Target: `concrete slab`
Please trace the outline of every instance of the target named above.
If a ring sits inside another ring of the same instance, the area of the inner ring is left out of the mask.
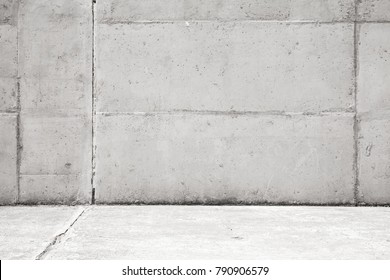
[[[298,112],[351,111],[354,103],[352,94],[354,89],[353,64],[353,24],[292,24],[276,22],[255,22],[179,22],[167,23],[98,25],[96,32],[96,82],[97,110],[101,112],[142,112],[179,110],[244,111],[277,111]]]
[[[373,111],[374,112],[387,110],[390,111],[390,38],[390,24],[367,23],[359,25],[359,46],[358,50],[359,54],[358,60],[359,68],[357,79],[357,111],[361,113]],[[386,2],[390,4],[390,0]]]
[[[388,204],[390,196],[390,93],[390,24],[368,23],[359,25],[359,68],[357,80],[357,107],[359,123],[359,158],[358,162],[359,178],[359,201],[363,203],[378,204]],[[376,12],[383,11],[390,11],[390,1],[363,1],[362,4],[371,3],[370,8],[372,9],[380,7]]]
[[[358,20],[371,21],[389,21],[390,19],[390,1],[386,0],[358,0],[360,1],[356,1],[358,5]]]
[[[65,231],[73,220],[83,211],[82,207],[52,207],[0,207],[0,259],[34,259],[53,241],[55,236]]]
[[[37,0],[35,1],[22,1],[19,10],[19,23],[18,27],[19,37],[19,73],[21,77],[20,85],[21,105],[22,113],[41,113],[45,115],[66,114],[70,115],[83,114],[89,115],[91,111],[92,85],[92,16],[91,9],[92,1],[76,0],[69,1],[65,0]]]
[[[16,110],[17,105],[17,48],[17,29],[15,26],[5,25],[0,25],[0,92],[0,111]]]
[[[22,146],[20,171],[21,175],[20,185],[21,203],[85,203],[90,202],[91,185],[92,120],[92,1],[76,0],[37,0],[20,2],[18,23],[20,92],[21,114],[20,121]]]
[[[17,71],[17,28],[13,26],[9,25],[0,25],[0,54],[1,58],[0,71],[0,77],[16,77]]]
[[[17,181],[17,116],[14,114],[0,114],[0,205],[11,204],[15,203],[18,196]]]
[[[354,151],[353,146],[353,114],[334,114],[317,116],[295,115],[217,114],[174,114],[98,115],[96,134],[96,203],[205,203],[262,203],[266,202],[281,203],[352,203],[355,175],[353,168]]]
[[[43,258],[50,259],[252,259],[390,259],[390,208],[310,207],[273,207],[235,206],[231,207],[187,206],[98,206],[86,211],[68,231],[61,241],[54,245]]]
[[[3,24],[16,25],[17,17],[17,10],[19,2],[19,0],[0,0],[0,25]]]
[[[90,183],[92,170],[91,163],[91,123],[89,119],[81,116],[77,117],[56,117],[28,116],[22,115],[21,135],[24,142],[23,149],[21,153],[20,179],[20,202],[25,203],[59,203],[63,204],[82,203],[89,203],[91,200],[91,190],[92,188]]]
[[[359,198],[360,202],[371,204],[388,204],[390,200],[390,116],[390,110],[387,113],[366,115],[362,117],[359,122],[359,179]]]
[[[354,13],[354,0],[288,0],[226,0],[222,1],[218,0],[167,0],[163,1],[157,0],[106,0],[98,2],[98,20],[110,23],[121,21],[154,20],[158,21],[161,20],[301,20],[324,21],[332,21],[349,20],[353,19]]]

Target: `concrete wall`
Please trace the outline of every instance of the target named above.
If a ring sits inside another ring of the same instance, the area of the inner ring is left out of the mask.
[[[18,85],[18,62],[17,17],[18,5],[17,1],[7,0],[1,0],[0,5],[0,204],[15,204],[18,200],[18,122],[19,118]]]
[[[87,203],[91,202],[92,112],[92,1],[76,0],[57,0],[53,1],[39,0],[1,0],[0,7],[1,36],[0,55],[0,93],[0,144],[0,204],[25,203]]]
[[[116,203],[267,203],[343,204],[390,204],[390,4],[389,0],[146,0],[79,0],[0,0],[0,133],[0,204],[27,203]]]

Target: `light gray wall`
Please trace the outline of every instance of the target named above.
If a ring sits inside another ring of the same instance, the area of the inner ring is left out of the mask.
[[[386,0],[105,0],[48,0],[0,0],[0,203],[91,203],[93,191],[97,203],[223,203],[390,204],[390,2]]]

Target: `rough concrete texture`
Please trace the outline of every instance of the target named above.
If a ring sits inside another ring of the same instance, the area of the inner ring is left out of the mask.
[[[97,203],[134,202],[195,203],[199,202],[238,203],[282,202],[291,203],[390,203],[388,176],[389,157],[387,128],[390,109],[390,49],[390,5],[388,0],[168,0],[164,1],[152,0],[0,0],[0,113],[2,125],[11,126],[15,134],[1,135],[1,140],[16,146],[17,152],[5,146],[0,148],[5,157],[0,158],[1,166],[7,166],[1,174],[0,192],[4,200],[0,203],[87,203],[92,201],[92,187],[96,188]],[[11,160],[17,168],[7,164]]]
[[[130,115],[98,116],[97,140],[96,197],[98,203],[123,203],[127,202],[162,203],[258,203],[267,202],[282,203],[353,203],[353,184],[354,180],[353,163],[353,115],[302,116],[234,115],[164,114]]]
[[[390,112],[382,115],[364,116],[360,122],[359,157],[360,155],[359,166],[359,170],[360,174],[359,178],[360,186],[359,185],[360,194],[359,201],[370,204],[387,204],[390,200],[390,118]]]
[[[25,203],[89,203],[91,192],[90,182],[91,158],[90,121],[79,117],[58,117],[34,116],[30,115],[24,119],[24,115],[22,115],[22,137],[24,144],[22,153],[20,191],[20,202]]]
[[[0,0],[0,24],[3,24],[16,25],[17,20],[17,16],[18,6],[19,0]]]
[[[390,24],[365,23],[359,26],[360,33],[359,40],[359,51],[358,65],[359,67],[357,83],[358,82],[357,104],[359,113],[374,112],[385,110],[390,111]]]
[[[309,21],[332,21],[351,20],[354,16],[354,0],[244,0],[167,0],[163,1],[157,0],[104,0],[97,4],[98,17],[98,21],[110,23],[115,22],[141,21],[182,20],[289,20],[294,21],[298,20]]]
[[[0,111],[11,111],[16,109],[17,105],[17,27],[5,24],[0,26],[0,93]]]
[[[390,238],[389,234],[390,218],[390,208],[284,207],[247,207],[235,206],[231,207],[183,206],[125,206],[107,207],[103,206],[89,209],[70,227],[65,235],[43,255],[41,259],[147,259],[151,260],[188,259],[315,259],[390,259]],[[12,246],[14,239],[11,234],[5,237],[10,239],[10,243],[2,242],[0,246]],[[29,212],[24,215],[11,216],[20,220],[29,216]],[[16,257],[12,255],[7,258]]]
[[[390,21],[390,1],[388,0],[359,0],[357,1],[358,5],[358,20],[369,21]]]
[[[17,119],[16,115],[6,114],[0,113],[0,205],[8,204],[12,204],[16,202],[18,194],[17,185],[17,144],[16,137],[17,131],[16,127]]]
[[[57,115],[65,114],[73,116],[78,114],[91,115],[92,89],[92,42],[91,1],[77,0],[68,1],[64,0],[49,1],[45,0],[28,0],[22,2],[20,8],[19,33],[19,66],[21,78],[21,101],[22,113],[37,113]]]
[[[376,63],[384,57],[376,49],[387,45],[386,27],[369,28],[354,21],[356,11],[361,15],[368,6],[365,0],[356,8],[357,1],[211,1],[165,1],[163,5],[157,1],[132,1],[110,0],[96,5],[96,101],[98,115],[96,119],[96,198],[98,203],[127,203],[136,202],[159,203],[258,203],[262,202],[289,203],[350,203],[361,200],[359,189],[360,143],[357,138],[365,134],[357,123],[362,113],[387,106],[387,63]],[[293,117],[286,117],[284,112],[292,112]],[[358,114],[353,124],[352,113]],[[367,182],[374,179],[367,173]],[[359,21],[369,20],[359,15]],[[325,117],[319,112],[328,112]]]
[[[15,259],[19,260],[24,259],[34,259],[38,256],[54,241],[54,237],[65,231],[80,213],[84,209],[77,207],[0,207],[0,259]]]
[[[92,138],[91,134],[92,74],[92,1],[74,0],[70,1],[64,0],[49,1],[43,0],[35,1],[30,0],[21,2],[19,12],[19,58],[21,114],[21,140],[23,144],[21,158],[20,203],[85,203],[90,202],[91,192],[91,156]]]
[[[353,24],[321,25],[247,22],[231,23],[205,22],[187,23],[174,23],[109,25],[101,24],[97,30],[97,105],[97,110],[105,112],[141,112],[174,110],[253,111],[277,111],[314,112],[332,110],[350,110],[353,105]]]
[[[16,111],[18,106],[17,101],[17,78],[18,62],[17,55],[18,51],[17,44],[17,29],[16,25],[17,11],[17,1],[9,0],[0,0],[0,205],[14,204],[17,200],[18,196],[18,181],[17,152],[17,115]]]
[[[358,81],[357,105],[359,124],[359,164],[358,168],[359,172],[359,200],[364,203],[375,204],[387,204],[390,200],[390,93],[390,24],[368,23],[360,25],[358,72]]]

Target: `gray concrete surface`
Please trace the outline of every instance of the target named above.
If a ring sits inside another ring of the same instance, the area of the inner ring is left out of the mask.
[[[18,30],[19,46],[20,105],[20,141],[23,147],[20,153],[20,176],[19,187],[20,191],[19,202],[24,203],[52,203],[57,204],[85,203],[90,202],[91,192],[90,186],[92,169],[91,165],[92,149],[91,109],[92,95],[92,1],[76,0],[57,0],[53,1],[41,0],[20,1]]]
[[[390,94],[390,5],[388,0],[138,0],[0,0],[0,204],[83,204],[92,202],[92,188],[96,193],[97,203],[138,202],[191,203],[216,201],[241,202],[382,204],[390,204],[390,134],[389,130]]]
[[[369,23],[371,24],[362,24],[358,25],[360,33],[359,40],[359,70],[357,78],[358,87],[357,88],[357,104],[359,113],[361,114],[380,111],[390,111],[390,40],[390,24]]]
[[[20,191],[19,202],[26,203],[89,203],[91,194],[90,180],[91,174],[91,135],[90,122],[83,117],[77,116],[42,116],[36,115],[30,115],[22,120],[23,138],[29,140],[24,141],[23,150],[21,158],[21,166]]]
[[[3,24],[16,25],[17,19],[18,8],[19,0],[0,0],[0,24]]]
[[[390,19],[390,1],[386,0],[361,0],[357,1],[358,5],[357,10],[358,10],[357,19],[359,20],[370,21],[389,21]]]
[[[67,229],[83,210],[81,207],[67,207],[57,206],[45,207],[41,206],[37,207],[6,207],[4,206],[0,208],[0,259],[35,259],[54,241],[56,236],[59,235]]]
[[[6,205],[15,203],[18,197],[17,182],[17,145],[16,136],[17,132],[16,125],[17,119],[16,115],[10,114],[6,114],[4,115],[0,113],[0,205],[2,204]]]
[[[206,203],[323,203],[353,203],[354,196],[353,147],[353,114],[313,116],[293,115],[278,116],[256,115],[203,115],[173,113],[175,114],[139,115],[99,115],[97,131],[96,172],[96,203]]]
[[[316,207],[260,206],[93,206],[85,209],[70,207],[0,207],[0,259],[38,258],[43,259],[390,259],[390,208]]]
[[[96,80],[97,112],[156,112],[178,110],[201,111],[218,111],[265,112],[276,111],[317,113],[324,111],[351,111],[354,103],[352,94],[354,85],[353,70],[353,24],[296,24],[276,22],[180,22],[138,24],[98,24],[96,31]]]
[[[17,28],[14,26],[6,24],[2,25],[0,23],[0,56],[1,60],[0,67],[0,111],[12,111],[16,109],[17,105],[17,37]]]
[[[386,203],[390,197],[390,166],[389,162],[390,156],[390,111],[385,114],[378,114],[378,113],[361,118],[360,123],[361,130],[359,142],[359,170],[360,174],[359,183],[359,200],[368,203]]]
[[[18,0],[0,0],[0,205],[5,205],[17,203],[18,198],[18,164],[17,160],[18,142],[17,136],[18,134],[18,116],[17,112],[18,108],[18,87],[17,83],[18,69],[18,49],[16,20]]]
[[[108,0],[96,5],[95,11],[96,59],[96,164],[94,185],[98,203],[146,202],[181,203],[223,201],[234,202],[341,203],[386,204],[390,201],[389,190],[389,160],[387,124],[388,100],[388,23],[385,15],[390,10],[386,1],[307,1],[303,0],[281,1],[222,1],[178,0],[166,1],[162,6],[157,0],[139,1]],[[366,115],[379,111],[382,121],[372,121]],[[328,121],[341,129],[333,132],[322,125]],[[262,125],[265,119],[275,126]],[[288,113],[294,116],[282,120]],[[314,125],[312,115],[318,115]],[[202,126],[206,119],[210,127]],[[307,124],[306,129],[295,129]],[[326,134],[317,134],[317,128]],[[350,116],[350,122],[343,119]]]
[[[258,20],[325,21],[334,21],[349,20],[353,19],[354,15],[355,5],[354,0],[277,0],[222,0],[165,0],[164,2],[157,0],[104,0],[98,6],[98,21],[111,23],[124,21],[161,20]],[[382,6],[386,0],[383,0]]]
[[[370,23],[368,24],[359,24],[357,27],[359,31],[359,50],[357,84],[357,100],[358,140],[358,154],[359,188],[358,201],[366,203],[385,203],[389,201],[390,197],[390,35],[390,24]],[[377,15],[383,11],[390,9],[390,1],[363,1],[363,3],[372,2],[371,9],[375,9],[376,13],[372,12],[372,16]],[[374,16],[374,19],[383,20],[383,18]],[[386,12],[389,17],[390,13]]]

